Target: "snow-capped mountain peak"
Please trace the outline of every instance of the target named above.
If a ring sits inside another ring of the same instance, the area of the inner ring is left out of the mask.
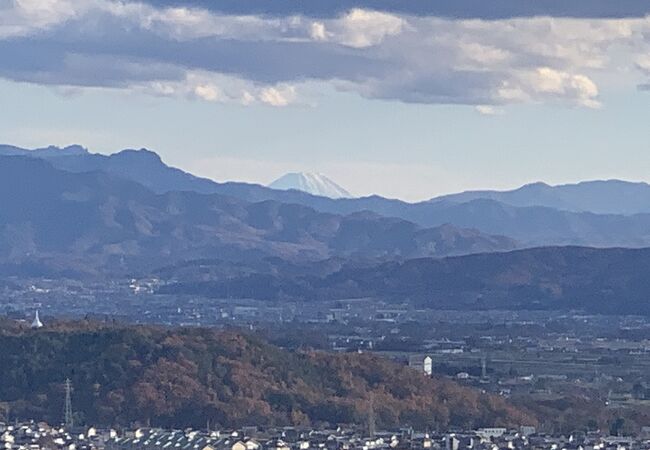
[[[286,190],[295,189],[315,195],[333,198],[349,198],[353,196],[346,190],[322,174],[299,172],[301,173],[288,173],[278,179],[269,185],[270,188],[282,190]]]

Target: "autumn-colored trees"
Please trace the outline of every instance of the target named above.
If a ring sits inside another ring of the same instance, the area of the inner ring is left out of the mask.
[[[48,330],[26,330],[0,333],[0,346],[4,354],[0,379],[0,403],[6,404],[13,417],[42,419],[55,423],[61,420],[63,396],[62,383],[67,376],[74,382],[73,406],[88,423],[112,425],[139,423],[163,426],[203,426],[208,419],[214,426],[259,425],[316,425],[320,423],[366,423],[371,395],[378,427],[410,424],[419,429],[500,425],[538,424],[535,417],[509,404],[505,400],[460,386],[451,381],[428,378],[408,368],[370,354],[333,354],[321,352],[289,352],[268,344],[252,336],[206,329],[168,329],[160,327],[135,327],[79,324],[67,324]]]

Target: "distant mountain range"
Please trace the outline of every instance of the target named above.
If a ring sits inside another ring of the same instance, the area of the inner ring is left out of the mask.
[[[284,191],[253,184],[213,182],[165,165],[156,153],[146,150],[125,150],[113,155],[96,155],[79,146],[30,150],[0,145],[0,275],[77,277],[152,274],[177,283],[164,286],[167,293],[215,296],[242,296],[264,299],[326,299],[372,297],[409,302],[426,307],[459,309],[522,308],[582,309],[602,313],[650,313],[649,298],[650,249],[594,249],[563,245],[638,247],[650,247],[650,213],[646,212],[650,185],[617,181],[597,181],[564,186],[530,185],[511,192],[469,192],[412,204],[378,197],[332,199],[295,190]],[[542,245],[546,248],[510,250]]]
[[[435,259],[427,258],[362,266],[345,265],[333,270],[329,267],[320,266],[321,274],[288,270],[264,271],[239,275],[213,276],[209,282],[178,275],[184,270],[179,267],[161,275],[182,280],[163,287],[161,293],[200,295],[219,298],[241,296],[266,300],[314,298],[332,300],[344,298],[374,298],[401,303],[407,302],[418,308],[457,310],[579,310],[589,314],[627,314],[650,315],[650,249],[599,249],[576,247],[546,247],[499,253],[488,253]],[[203,262],[202,268],[210,267],[210,262]]]
[[[321,174],[309,173],[300,172],[302,173],[289,173],[284,175],[270,184],[269,187],[273,189],[286,190],[296,190],[319,196],[335,199],[342,198],[349,198],[353,196],[350,193],[327,177]]]
[[[517,241],[522,246],[573,245],[605,247],[617,246],[628,247],[650,246],[650,185],[615,180],[586,182],[554,187],[539,183],[508,192],[486,191],[469,192],[439,197],[426,202],[411,203],[374,196],[362,198],[344,198],[334,199],[295,190],[279,190],[253,184],[231,182],[219,183],[192,175],[164,164],[157,154],[147,150],[125,150],[109,156],[92,154],[78,145],[60,149],[53,147],[31,150],[8,146],[0,146],[0,154],[29,156],[45,159],[58,169],[74,172],[98,171],[136,182],[159,194],[181,191],[190,191],[203,194],[218,194],[253,203],[267,201],[302,205],[321,212],[344,216],[365,211],[386,217],[399,218],[425,228],[433,228],[448,224],[458,228],[475,229],[484,234],[505,235]]]
[[[650,315],[650,278],[650,249],[599,249],[575,247],[548,247],[520,250],[504,253],[481,254],[439,259],[417,259],[404,262],[389,262],[376,267],[345,269],[328,277],[327,283],[345,287],[350,292],[352,279],[359,289],[368,293],[394,299],[408,298],[416,304],[427,307],[453,309],[558,309],[562,310],[577,309],[590,313]]]
[[[54,168],[49,157],[45,160],[21,156],[1,156],[0,165],[0,273],[52,273],[71,274],[95,271],[117,273],[136,270],[149,271],[157,267],[179,261],[215,257],[231,261],[249,261],[267,257],[277,257],[291,261],[313,261],[336,257],[356,259],[392,259],[509,250],[517,246],[513,240],[449,226],[425,228],[398,218],[386,218],[367,212],[343,216],[319,212],[306,206],[268,201],[252,203],[234,197],[177,190],[158,195],[140,184],[100,171],[75,173]],[[138,162],[158,159],[145,152],[123,152],[110,163],[126,157]],[[67,155],[57,159],[71,161]]]
[[[137,150],[127,149],[111,155],[105,155],[89,153],[87,149],[77,145],[60,148],[52,146],[33,150],[22,149],[17,147],[0,145],[0,156],[24,156],[45,159],[56,168],[71,172],[84,172],[99,171],[118,177],[136,182],[157,193],[164,193],[172,191],[192,191],[200,193],[217,193],[219,185],[210,180],[197,177],[177,169],[165,165],[157,154],[151,151],[144,149]]]
[[[650,213],[650,186],[646,183],[639,182],[635,183],[617,180],[608,180],[604,181],[589,181],[573,184],[553,186],[543,183],[533,183],[511,191],[471,191],[438,197],[431,201],[447,201],[457,203],[463,203],[480,199],[497,201],[512,206],[526,207],[539,206],[574,212],[589,212],[599,214],[627,214]]]

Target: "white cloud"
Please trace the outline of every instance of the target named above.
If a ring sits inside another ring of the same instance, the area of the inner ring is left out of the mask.
[[[199,38],[213,37],[232,38],[250,40],[272,40],[280,37],[289,38],[301,37],[307,40],[306,25],[299,17],[273,18],[265,18],[252,15],[225,16],[194,8],[178,7],[159,9],[143,6],[138,15],[128,11],[122,17],[136,21],[144,28],[151,30],[163,36],[170,36],[177,40],[188,41]]]
[[[499,20],[460,20],[405,15],[354,8],[334,18],[314,18],[299,16],[229,15],[195,7],[158,8],[145,3],[102,0],[15,0],[0,9],[0,77],[43,84],[79,86],[106,86],[145,91],[154,95],[185,96],[211,102],[261,103],[279,107],[301,102],[298,86],[305,82],[318,81],[371,98],[393,99],[407,102],[468,104],[485,108],[525,102],[559,102],[591,108],[600,106],[598,80],[615,77],[617,71],[632,71],[650,76],[649,49],[650,17],[622,19],[584,19],[537,17]],[[622,48],[631,55],[626,64],[612,64],[612,56]],[[18,39],[3,46],[3,39]]]
[[[650,75],[650,55],[640,55],[636,60],[636,67],[646,75]]]
[[[184,79],[176,81],[161,81],[145,82],[132,85],[131,88],[142,92],[165,97],[173,97],[195,99],[211,102],[238,104],[242,105],[261,104],[277,107],[282,107],[298,103],[298,90],[296,86],[283,83],[270,86],[257,84],[234,77],[202,71],[189,71]]]
[[[406,20],[391,14],[381,12],[364,10],[356,8],[351,11],[339,19],[332,21],[331,25],[334,30],[335,40],[345,45],[357,48],[364,48],[380,44],[387,36],[394,36],[399,34],[405,26]]]
[[[72,1],[56,0],[11,0],[0,6],[0,16],[2,19],[0,22],[0,38],[6,38],[27,35],[35,31],[45,29],[65,21],[76,16],[78,12]]]
[[[312,40],[319,41],[323,41],[327,40],[328,33],[327,32],[325,26],[323,22],[312,22],[310,30],[310,36]]]
[[[484,115],[491,116],[502,115],[504,114],[504,110],[490,105],[478,105],[474,108],[479,114]]]
[[[291,103],[295,97],[295,88],[291,86],[281,86],[279,87],[266,87],[260,91],[259,98],[261,102],[273,106],[285,106]]]
[[[222,97],[221,93],[218,87],[214,85],[210,84],[202,84],[204,85],[199,85],[194,88],[194,92],[196,96],[200,98],[205,100],[214,102],[220,100]]]
[[[594,82],[586,76],[581,74],[573,74],[553,69],[549,67],[539,67],[534,70],[524,72],[517,76],[514,91],[512,85],[508,91],[502,91],[504,100],[513,100],[512,92],[518,93],[520,100],[541,101],[548,98],[569,99],[579,105],[590,108],[596,108],[601,105],[597,99],[599,93],[598,88]]]

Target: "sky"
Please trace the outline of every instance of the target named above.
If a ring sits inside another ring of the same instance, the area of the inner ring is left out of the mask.
[[[650,182],[650,2],[645,1],[565,0],[460,0],[453,2],[367,0],[326,2],[237,0],[210,1],[0,0],[0,142],[29,148],[79,143],[94,152],[111,153],[124,148],[148,148],[158,152],[166,163],[218,181],[237,180],[267,184],[289,171],[322,172],[356,195],[378,194],[413,201],[457,191],[485,188],[506,189],[537,181],[560,183],[613,178]]]

